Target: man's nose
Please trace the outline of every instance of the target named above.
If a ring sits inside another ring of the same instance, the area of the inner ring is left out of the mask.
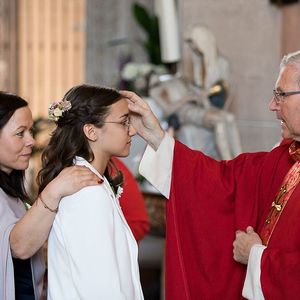
[[[279,105],[276,101],[274,96],[273,96],[270,101],[269,104],[269,110],[271,111],[275,111],[279,109]]]

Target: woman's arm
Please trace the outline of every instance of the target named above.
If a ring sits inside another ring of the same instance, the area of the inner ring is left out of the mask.
[[[62,197],[75,193],[85,186],[96,185],[100,183],[98,177],[86,167],[77,166],[73,166],[63,170],[59,175],[48,184],[32,206],[27,212],[15,225],[10,234],[10,243],[12,254],[15,257],[22,259],[26,259],[32,256],[37,250],[41,248],[47,238],[56,214],[57,213],[51,211],[57,208]]]

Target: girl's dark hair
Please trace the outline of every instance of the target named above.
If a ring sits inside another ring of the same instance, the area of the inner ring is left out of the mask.
[[[54,178],[65,168],[73,165],[74,156],[80,156],[90,162],[94,161],[94,156],[83,130],[84,124],[92,124],[101,129],[104,124],[104,120],[108,113],[111,105],[122,99],[120,93],[113,89],[102,87],[87,85],[83,84],[72,88],[64,95],[63,99],[71,102],[72,106],[70,110],[63,112],[63,115],[56,121],[57,126],[53,133],[48,145],[42,155],[42,168],[38,175],[39,193],[43,190],[48,183]],[[115,166],[110,162],[104,174],[116,189],[123,179],[122,174],[118,171],[118,175],[114,183],[110,175]]]
[[[25,170],[14,170],[9,174],[5,173],[4,171],[0,170],[0,188],[7,194],[12,197],[18,198],[25,202],[31,203],[30,199],[25,189],[24,184],[24,178]],[[20,97],[16,95],[0,91],[0,135],[2,129],[8,122],[17,109],[28,106],[28,104],[25,100]]]

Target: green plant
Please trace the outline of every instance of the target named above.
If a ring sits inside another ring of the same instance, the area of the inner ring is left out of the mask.
[[[160,47],[159,30],[159,26],[158,19],[156,15],[151,15],[144,6],[138,3],[133,3],[132,10],[135,20],[142,29],[146,32],[147,36],[146,41],[142,42],[143,47],[148,55],[149,62],[155,65],[161,65],[162,63],[161,58]]]

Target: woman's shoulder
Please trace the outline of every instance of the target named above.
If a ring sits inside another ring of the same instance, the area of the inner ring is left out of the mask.
[[[10,216],[19,218],[20,217],[26,212],[25,207],[22,201],[17,198],[14,198],[8,195],[4,192],[2,188],[0,188],[0,219],[3,219],[3,217],[7,218]]]
[[[0,189],[0,203],[2,203],[6,205],[7,205],[11,202],[14,202],[19,204],[20,200],[17,198],[12,197],[5,193],[5,192],[1,187]]]

